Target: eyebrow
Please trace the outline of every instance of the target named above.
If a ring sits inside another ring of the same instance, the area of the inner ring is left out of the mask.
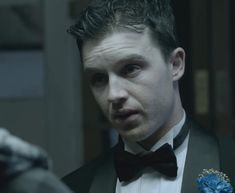
[[[121,59],[117,61],[119,62],[116,63],[121,63],[132,60],[139,61],[145,61],[146,60],[145,57],[141,56],[143,55],[136,54],[132,54],[130,55],[125,56]]]
[[[116,61],[115,64],[118,64],[116,65],[127,62],[128,61],[134,60],[135,61],[144,61],[146,60],[145,57],[141,56],[143,55],[136,54],[133,54],[125,56],[119,60]],[[103,73],[105,72],[101,69],[94,67],[86,67],[85,69],[84,67],[84,72],[86,76],[88,76],[94,73],[94,72]]]
[[[84,73],[86,77],[88,77],[92,75],[93,74],[98,72],[99,73],[104,73],[104,71],[98,68],[90,67],[88,67],[84,69]]]

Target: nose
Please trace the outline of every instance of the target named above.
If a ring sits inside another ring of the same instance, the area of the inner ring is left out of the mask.
[[[110,77],[109,82],[108,99],[107,99],[110,104],[112,104],[113,108],[118,108],[126,101],[128,97],[128,93],[125,87],[125,86],[122,81],[121,81],[117,78],[111,78]]]

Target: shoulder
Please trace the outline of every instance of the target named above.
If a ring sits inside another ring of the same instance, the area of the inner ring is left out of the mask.
[[[212,146],[216,148],[218,148],[218,140],[215,134],[207,129],[206,129],[203,127],[198,123],[190,119],[189,121],[188,119],[190,129],[190,133],[191,139],[192,140],[196,142],[201,143],[202,145],[206,145]]]
[[[88,192],[89,189],[95,175],[98,169],[105,167],[112,162],[114,149],[117,147],[113,147],[108,153],[103,154],[99,156],[95,159],[87,163],[83,166],[74,171],[62,178],[62,181],[75,192]]]
[[[220,160],[219,143],[217,138],[214,133],[211,132],[205,129],[197,123],[194,123],[196,122],[190,120],[190,129],[188,146],[188,150],[187,157],[191,157],[198,160],[198,162],[202,161],[204,165],[205,168],[212,167],[219,169],[220,167]]]
[[[2,192],[5,193],[56,193],[62,193],[60,192],[67,193],[71,193],[71,192],[58,178],[48,171],[40,168],[35,168],[27,171],[13,178],[8,182],[5,185]]]

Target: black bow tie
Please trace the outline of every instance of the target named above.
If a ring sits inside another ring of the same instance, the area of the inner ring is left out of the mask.
[[[115,163],[116,171],[120,181],[129,181],[135,177],[136,176],[140,175],[140,172],[146,167],[151,167],[163,174],[170,177],[176,177],[177,173],[177,168],[176,157],[170,145],[169,144],[165,144],[156,151],[153,153],[142,156],[132,154],[128,152],[120,150],[120,152],[118,149],[115,155]]]
[[[124,145],[122,141],[120,140],[115,152],[114,157],[114,162],[117,175],[120,181],[124,181],[127,182],[134,179],[135,178],[139,177],[144,168],[149,167],[150,167],[156,170],[162,174],[169,177],[176,177],[177,175],[177,168],[178,170],[176,157],[172,148],[169,144],[166,143],[154,152],[143,156],[139,155],[135,155],[128,152],[124,151]],[[173,143],[173,148],[175,149],[182,144],[188,133],[189,129],[188,122],[186,122],[178,135],[174,138]]]

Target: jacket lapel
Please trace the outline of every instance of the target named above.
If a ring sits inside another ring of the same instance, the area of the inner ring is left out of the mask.
[[[107,160],[106,160],[104,164],[99,168],[95,174],[94,179],[91,186],[89,193],[115,193],[117,176],[114,168],[112,156]]]
[[[197,177],[201,173],[203,169],[208,169],[213,168],[219,170],[219,159],[218,146],[215,140],[208,135],[206,135],[200,131],[200,128],[195,128],[195,124],[194,126],[193,123],[188,120],[190,128],[189,140],[185,166],[182,185],[181,193],[199,193],[196,182]]]

